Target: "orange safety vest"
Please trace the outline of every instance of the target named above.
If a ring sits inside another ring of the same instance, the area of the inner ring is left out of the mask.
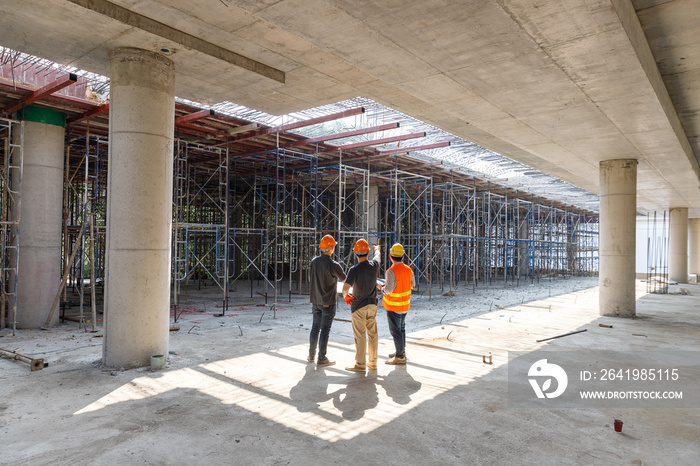
[[[384,295],[382,303],[386,310],[398,313],[407,313],[410,307],[411,285],[411,280],[412,272],[411,268],[403,263],[396,263],[390,268],[395,274],[397,283],[395,288],[391,293]]]

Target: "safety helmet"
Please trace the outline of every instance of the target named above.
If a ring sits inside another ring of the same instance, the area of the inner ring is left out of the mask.
[[[355,244],[353,249],[356,254],[359,255],[364,255],[368,254],[369,250],[369,245],[367,241],[363,239],[359,239]]]
[[[320,244],[320,249],[325,250],[331,249],[333,247],[337,244],[333,237],[330,235],[326,235],[321,239]]]
[[[390,251],[390,255],[393,256],[397,257],[401,257],[403,256],[405,252],[403,247],[400,243],[396,243],[391,247]]]

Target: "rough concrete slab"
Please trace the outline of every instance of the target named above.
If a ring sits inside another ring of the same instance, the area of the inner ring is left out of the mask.
[[[350,323],[335,321],[328,353],[338,364],[320,369],[306,362],[311,309],[304,297],[292,296],[292,303],[279,303],[276,315],[258,294],[251,298],[247,289],[234,292],[227,316],[218,317],[219,292],[213,287],[188,291],[178,320],[179,332],[171,332],[170,355],[164,371],[152,372],[147,368],[110,372],[100,368],[101,337],[78,329],[76,323],[65,324],[49,332],[30,331],[0,338],[0,346],[47,359],[50,366],[30,374],[27,364],[0,358],[0,455],[3,464],[249,464],[696,464],[700,443],[700,407],[686,410],[643,409],[515,409],[507,403],[507,352],[544,348],[558,351],[623,350],[700,350],[697,333],[700,322],[700,285],[684,285],[693,295],[646,295],[643,281],[637,281],[637,319],[621,319],[598,316],[596,279],[555,279],[517,285],[457,289],[455,297],[415,295],[407,320],[409,364],[392,367],[383,363],[393,347],[382,310],[378,317],[380,336],[380,360],[377,372],[351,373],[342,369],[353,362],[354,348]],[[580,329],[587,332],[539,344],[536,340]],[[623,433],[615,433],[611,424],[616,417],[625,420]],[[349,318],[349,308],[341,302],[337,318]],[[493,366],[481,362],[484,354],[492,354]]]

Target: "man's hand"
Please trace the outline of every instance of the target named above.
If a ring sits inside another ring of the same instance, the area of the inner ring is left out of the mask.
[[[346,303],[346,304],[351,305],[352,301],[353,301],[354,297],[353,295],[348,294],[346,295],[345,295],[344,299]]]

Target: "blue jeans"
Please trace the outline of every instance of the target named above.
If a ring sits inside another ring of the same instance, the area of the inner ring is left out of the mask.
[[[313,315],[313,321],[310,336],[310,355],[314,355],[318,345],[318,357],[317,361],[322,360],[326,357],[327,345],[329,339],[329,335],[333,319],[336,313],[336,305],[331,305],[327,306],[314,304],[312,305]]]
[[[394,341],[396,351],[395,352],[395,358],[401,358],[405,357],[405,346],[406,342],[405,325],[405,313],[401,314],[389,311],[387,311],[389,329]]]

